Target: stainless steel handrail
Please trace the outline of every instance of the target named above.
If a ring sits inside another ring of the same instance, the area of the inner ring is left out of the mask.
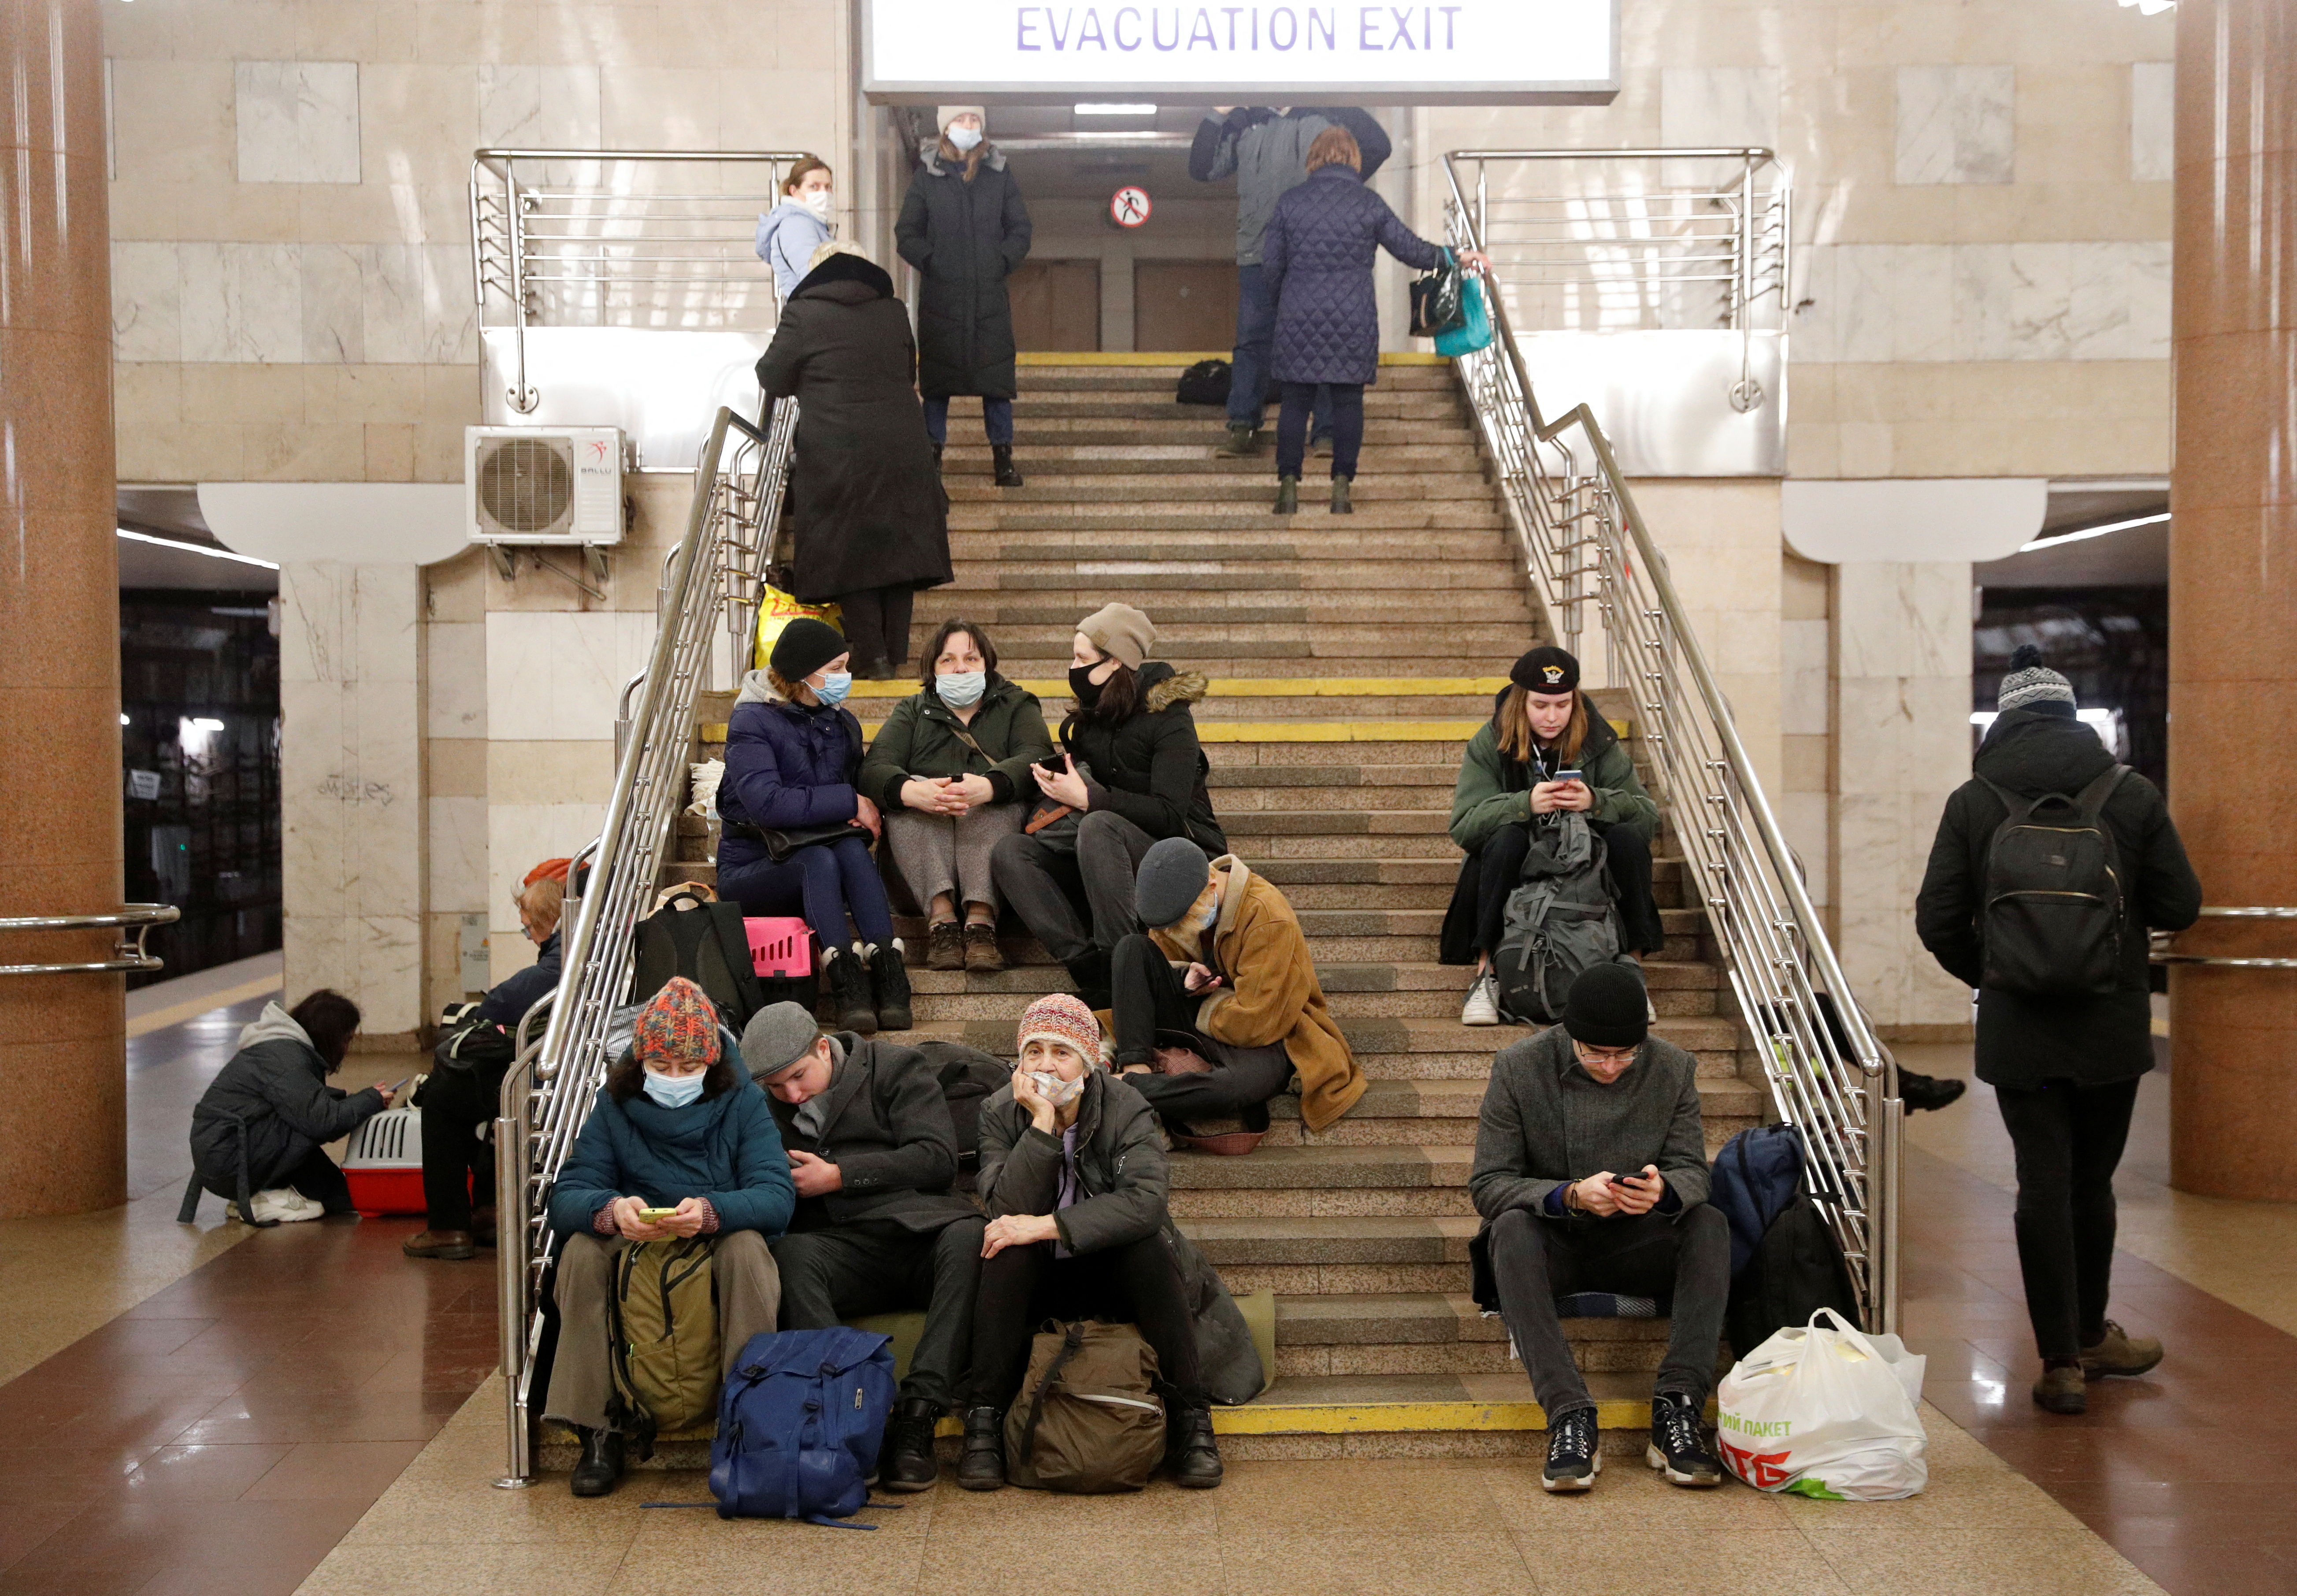
[[[506,1074],[497,1125],[499,1284],[508,1444],[506,1487],[531,1478],[532,1382],[542,1326],[539,1292],[554,1252],[546,1213],[547,1196],[612,1062],[604,1049],[609,1019],[629,990],[636,924],[649,906],[676,811],[683,801],[696,701],[711,669],[712,631],[724,600],[724,572],[770,536],[794,447],[798,406],[784,402],[762,431],[721,407],[699,457],[687,531],[672,552],[658,596],[658,633],[630,712],[600,835],[569,869],[570,883],[588,856],[588,881],[569,907],[572,926],[564,932],[563,973],[541,1040]]]
[[[182,912],[177,906],[163,904],[128,904],[117,912],[95,915],[70,915],[0,917],[0,934],[118,928],[134,933],[116,938],[114,957],[111,960],[68,963],[0,965],[0,975],[135,972],[162,969],[164,961],[146,951],[145,940],[153,926],[178,922]]]
[[[2274,957],[2240,957],[2178,953],[2169,945],[2178,933],[2155,933],[2156,944],[2149,953],[2150,962],[2160,965],[2183,965],[2271,969],[2297,969],[2297,958]],[[2199,912],[2203,918],[2297,920],[2297,906],[2204,906]]]
[[[1581,656],[1585,609],[1593,605],[1605,636],[1604,679],[1629,691],[1667,813],[1725,966],[1741,1020],[1753,1032],[1774,1109],[1806,1133],[1813,1194],[1852,1263],[1867,1324],[1886,1331],[1897,1325],[1900,1115],[1894,1062],[1878,1042],[1848,983],[1668,570],[1595,418],[1584,405],[1551,422],[1543,417],[1501,295],[1490,294],[1494,341],[1457,363],[1460,377],[1494,461],[1528,570],[1566,646]],[[1481,248],[1481,213],[1461,182],[1460,161],[1505,159],[1600,159],[1620,152],[1463,152],[1445,155],[1448,231],[1455,246]],[[1626,152],[1641,155],[1741,156],[1748,151]]]

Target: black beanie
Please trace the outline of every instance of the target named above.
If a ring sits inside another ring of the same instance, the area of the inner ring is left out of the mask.
[[[1510,681],[1530,693],[1559,694],[1577,688],[1580,676],[1579,663],[1570,653],[1556,646],[1542,646],[1527,652],[1516,662],[1510,673]]]
[[[794,682],[811,675],[850,649],[845,638],[835,628],[815,617],[803,616],[788,621],[770,653],[770,667],[786,680]]]
[[[1590,967],[1576,978],[1569,990],[1561,1022],[1569,1036],[1592,1047],[1618,1048],[1641,1045],[1649,1034],[1649,1009],[1645,987],[1638,969],[1626,964],[1605,963]]]

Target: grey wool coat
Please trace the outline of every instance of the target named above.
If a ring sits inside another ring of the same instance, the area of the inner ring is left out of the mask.
[[[819,1197],[799,1197],[789,1228],[793,1233],[869,1221],[889,1222],[913,1232],[935,1232],[956,1221],[977,1216],[973,1205],[950,1189],[959,1170],[955,1127],[934,1069],[917,1049],[841,1032],[834,1038],[844,1052],[828,1090],[824,1129],[817,1140],[795,1127],[796,1107],[768,1097],[786,1148],[812,1154],[839,1166],[843,1189]]]

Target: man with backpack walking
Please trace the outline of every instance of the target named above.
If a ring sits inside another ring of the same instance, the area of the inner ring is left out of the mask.
[[[2078,720],[2072,686],[2029,644],[2016,650],[1997,696],[1999,713],[1975,757],[1973,777],[1947,799],[1916,905],[1917,934],[1942,967],[1977,991],[1975,1074],[1995,1090],[2017,1159],[2016,1234],[2029,1312],[2044,1368],[2032,1398],[2049,1412],[2085,1412],[2087,1379],[2147,1373],[2164,1355],[2158,1339],[2129,1337],[2106,1315],[2117,1219],[2112,1181],[2126,1140],[2140,1079],[2152,1066],[2147,932],[2184,929],[2198,917],[2202,893],[2159,789],[2115,761],[2093,730]]]

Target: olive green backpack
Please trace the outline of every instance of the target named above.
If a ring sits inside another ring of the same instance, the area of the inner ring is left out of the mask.
[[[719,1329],[710,1238],[697,1237],[636,1244],[616,1255],[609,1303],[613,1396],[609,1414],[641,1460],[651,1456],[655,1437],[697,1429],[713,1419],[721,1385]]]
[[[1026,1376],[1004,1422],[1009,1480],[1016,1485],[1072,1493],[1102,1493],[1142,1489],[1163,1458],[1166,1443],[1165,1411],[1154,1388],[1159,1368],[1156,1355],[1132,1326],[1083,1321],[1056,1326],[1033,1337]]]

